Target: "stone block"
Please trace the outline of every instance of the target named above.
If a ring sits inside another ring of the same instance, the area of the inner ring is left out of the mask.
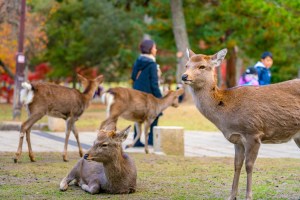
[[[66,121],[60,118],[56,118],[48,116],[48,127],[50,131],[65,131],[66,126],[65,122]]]
[[[154,153],[163,153],[167,155],[180,155],[184,156],[184,129],[183,127],[171,126],[157,126],[155,127],[154,128],[154,143],[153,147],[154,149]]]

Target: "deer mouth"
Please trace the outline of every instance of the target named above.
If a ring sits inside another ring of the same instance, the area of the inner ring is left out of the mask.
[[[89,154],[85,154],[84,157],[84,159],[89,161],[94,160],[94,157],[90,156]]]
[[[191,80],[186,80],[182,82],[187,85],[190,85],[194,82]]]

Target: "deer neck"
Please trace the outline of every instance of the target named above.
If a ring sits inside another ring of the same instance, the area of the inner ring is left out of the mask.
[[[95,93],[95,89],[96,91],[95,86],[94,88],[90,82],[88,85],[89,86],[87,86],[82,94],[84,98],[83,99],[85,103],[88,107],[90,101],[91,101]]]
[[[124,177],[128,176],[128,173],[126,169],[126,158],[123,158],[127,156],[127,155],[123,153],[121,153],[121,154],[115,157],[116,158],[110,161],[111,162],[103,163],[105,175],[107,179],[107,183],[109,188],[111,188],[118,187],[121,182],[121,181]]]
[[[225,108],[226,104],[225,104],[223,96],[224,96],[224,91],[219,89],[215,84],[211,85],[208,85],[202,88],[195,88],[191,87],[191,92],[193,96],[196,106],[201,113],[212,122],[218,122],[219,120],[220,115],[216,115],[215,113],[220,111],[220,110]]]
[[[172,105],[173,101],[173,94],[174,93],[170,94],[160,99],[157,99],[157,110],[156,108],[157,114],[158,114],[165,110],[167,108]]]

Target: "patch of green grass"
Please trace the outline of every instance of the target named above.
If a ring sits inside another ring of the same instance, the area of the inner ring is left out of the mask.
[[[56,152],[42,153],[36,153],[37,161],[32,164],[24,152],[20,163],[15,164],[12,159],[13,153],[0,152],[0,199],[97,199],[101,196],[104,199],[130,199],[134,200],[147,199],[170,199],[174,200],[189,199],[224,199],[228,197],[230,193],[234,169],[233,168],[233,158],[208,158],[210,157],[193,158],[178,156],[162,156],[151,154],[147,155],[143,154],[129,154],[134,158],[138,172],[137,189],[136,193],[125,195],[113,195],[105,194],[91,195],[83,191],[75,185],[71,185],[66,192],[59,191],[59,183],[73,167],[79,158],[77,152],[69,153],[70,162],[61,162],[61,153]],[[300,164],[299,159],[267,159],[259,158],[256,163],[253,174],[253,199],[299,199],[299,184],[300,178],[299,174]],[[238,199],[244,199],[246,190],[246,175],[244,167],[240,179]]]

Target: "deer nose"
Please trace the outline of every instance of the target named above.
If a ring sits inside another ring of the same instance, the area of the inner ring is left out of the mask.
[[[183,74],[182,76],[182,80],[185,81],[187,81],[188,75],[187,74]]]
[[[85,154],[84,157],[84,159],[87,159],[89,155],[90,154]]]

